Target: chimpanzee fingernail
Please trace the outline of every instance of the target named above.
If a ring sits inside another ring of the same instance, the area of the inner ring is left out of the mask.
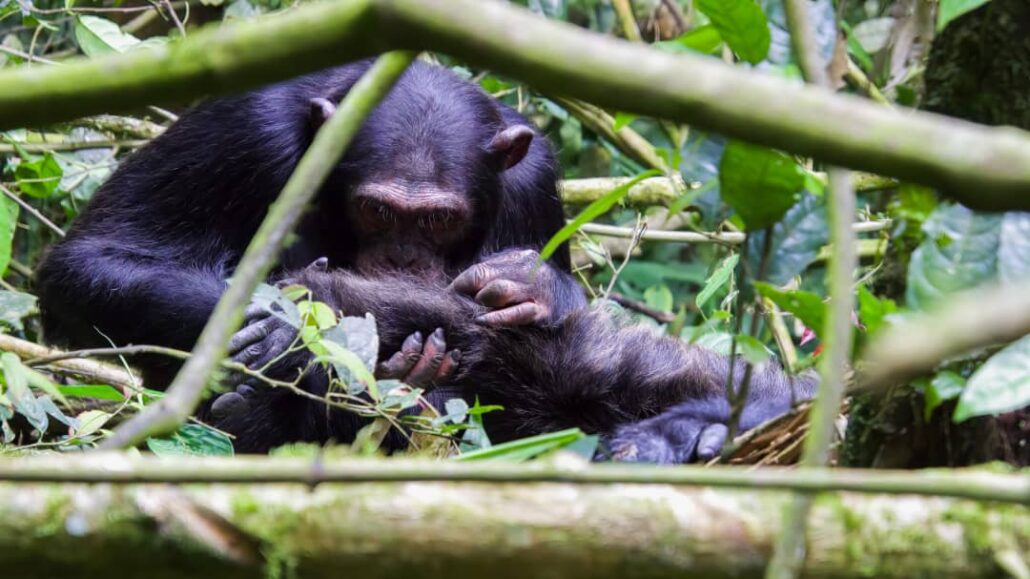
[[[449,353],[450,358],[455,362],[459,362],[461,360],[462,354],[460,350],[454,350]]]
[[[420,350],[422,345],[422,337],[421,333],[416,331],[416,332],[408,336],[403,342],[401,347],[402,351],[413,351]]]
[[[440,341],[444,340],[444,332],[442,328],[437,328],[432,335],[433,338]]]

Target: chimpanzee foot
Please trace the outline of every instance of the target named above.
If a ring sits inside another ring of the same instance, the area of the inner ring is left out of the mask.
[[[728,435],[728,428],[725,424],[713,422],[703,417],[693,416],[678,407],[655,417],[618,428],[606,443],[612,460],[631,462],[641,462],[663,464],[675,464],[695,461],[706,461],[718,455]]]
[[[439,383],[452,376],[460,360],[460,351],[454,349],[448,353],[443,328],[438,328],[424,341],[421,332],[415,332],[404,341],[400,351],[378,365],[377,378],[397,379],[411,386],[424,387]]]

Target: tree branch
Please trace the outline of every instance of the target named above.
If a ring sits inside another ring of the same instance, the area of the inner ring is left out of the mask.
[[[609,108],[667,119],[841,165],[936,186],[969,206],[982,209],[1030,209],[1030,134],[1011,128],[990,128],[925,112],[893,111],[858,97],[835,95],[691,54],[666,54],[642,45],[615,40],[568,25],[543,19],[504,3],[475,0],[356,0],[306,5],[281,15],[203,30],[160,50],[135,51],[53,67],[19,67],[0,72],[0,129],[38,125],[97,113],[130,109],[145,102],[180,103],[199,95],[237,91],[390,49],[407,48],[442,51],[524,81],[545,92],[565,94]]]
[[[224,356],[227,343],[242,321],[243,311],[258,283],[266,277],[287,236],[301,216],[305,207],[316,193],[363,123],[366,117],[386,94],[414,58],[412,53],[401,52],[384,55],[349,92],[335,113],[318,133],[248,246],[235,271],[228,288],[219,301],[198,340],[191,356],[181,369],[164,397],[121,426],[102,444],[102,448],[121,448],[138,444],[150,436],[173,431],[191,415],[201,401],[210,376]]]

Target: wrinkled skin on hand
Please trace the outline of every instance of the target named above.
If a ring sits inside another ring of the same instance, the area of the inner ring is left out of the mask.
[[[585,306],[585,298],[576,286],[565,279],[568,275],[546,262],[541,263],[539,253],[532,249],[506,251],[494,255],[462,272],[449,287],[456,292],[470,296],[478,303],[491,310],[479,316],[477,322],[491,326],[553,325],[574,309]]]
[[[397,379],[413,387],[427,388],[443,382],[455,372],[461,357],[460,350],[448,351],[443,329],[438,328],[424,339],[422,332],[415,332],[405,339],[400,350],[378,365],[375,374],[378,379]],[[253,305],[246,311],[244,325],[230,340],[228,354],[231,360],[258,372],[264,369],[293,346],[297,336],[297,330],[262,307]],[[211,411],[214,418],[224,418],[232,414],[246,413],[249,409],[249,399],[260,386],[260,380],[246,379],[232,391],[224,393],[213,401]],[[306,350],[285,357],[272,365],[273,373],[277,367],[292,366],[301,369],[310,355]],[[305,268],[307,273],[323,273],[328,271],[328,259],[320,258]],[[291,278],[286,278],[275,283],[280,289],[297,282]]]

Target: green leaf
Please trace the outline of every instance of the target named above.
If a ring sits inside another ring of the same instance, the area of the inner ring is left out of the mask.
[[[567,224],[552,237],[540,252],[540,258],[541,262],[546,260],[583,225],[589,222],[608,211],[617,203],[624,198],[632,186],[647,178],[662,175],[659,170],[650,170],[642,173],[593,202],[583,209],[572,221]]]
[[[586,437],[584,433],[577,428],[533,436],[492,446],[487,448],[462,454],[454,458],[454,460],[461,461],[501,460],[515,462],[521,462],[559,449],[570,445]]]
[[[88,410],[78,415],[76,419],[79,425],[75,432],[75,436],[81,438],[95,433],[103,427],[111,418],[113,414],[99,410]]]
[[[674,305],[674,297],[669,287],[664,284],[659,284],[646,289],[644,293],[644,300],[646,305],[653,309],[664,312],[671,312]]]
[[[375,319],[370,313],[362,317],[352,316],[344,316],[335,327],[323,333],[322,339],[334,342],[358,356],[369,371],[374,371],[378,357],[379,341]]]
[[[974,287],[995,279],[999,252],[1002,215],[976,213],[958,204],[943,204],[936,209],[923,227],[926,238],[912,254],[907,275],[906,303],[912,309],[923,309],[944,296],[957,291]]]
[[[998,273],[1000,280],[1004,283],[1016,283],[1030,278],[1030,212],[1008,212],[1003,215],[999,240],[998,259]]]
[[[723,40],[717,28],[711,24],[706,24],[695,28],[684,34],[674,39],[655,43],[654,46],[670,52],[694,51],[704,54],[712,54],[718,51],[722,45]]]
[[[616,112],[612,128],[616,132],[630,125],[638,116],[630,113]]]
[[[763,279],[775,285],[785,285],[793,278],[806,270],[808,266],[816,260],[822,247],[828,243],[828,224],[824,200],[811,194],[804,194],[799,203],[787,211],[786,215],[773,228],[770,251],[770,259]],[[758,231],[749,235],[749,259],[751,271],[758,272],[763,251],[766,231]]]
[[[25,160],[18,164],[14,173],[16,181],[20,190],[27,195],[37,198],[48,198],[57,191],[63,172],[62,168],[50,152],[43,156],[32,160]]]
[[[324,353],[317,353],[316,361],[327,362],[333,365],[341,379],[349,385],[356,386],[360,385],[362,392],[366,387],[372,399],[377,401],[381,399],[376,380],[373,375],[365,365],[364,361],[352,351],[346,349],[335,342],[324,341],[319,344],[324,349]]]
[[[961,422],[971,417],[1002,413],[1022,408],[1030,404],[1030,334],[1004,348],[989,359],[970,377],[955,409],[954,422]]]
[[[739,260],[739,254],[735,253],[725,258],[707,279],[703,288],[696,296],[696,304],[699,309],[724,286],[730,279]]]
[[[99,400],[118,401],[123,401],[125,398],[121,392],[110,386],[106,385],[59,385],[58,389],[63,396],[70,398],[86,398]]]
[[[865,327],[868,334],[874,334],[883,326],[885,317],[898,311],[897,306],[895,302],[888,298],[880,299],[874,296],[864,285],[858,286],[859,318]]]
[[[973,10],[987,3],[990,0],[940,0],[937,19],[937,31],[940,32],[953,20],[964,14]]]
[[[958,397],[962,393],[966,383],[965,378],[953,371],[946,370],[937,374],[923,385],[924,397],[924,418],[928,423],[934,410],[944,402]]]
[[[736,348],[737,354],[743,356],[746,361],[754,366],[760,366],[769,360],[774,355],[771,351],[755,337],[744,334],[740,334],[736,336]]]
[[[783,291],[765,282],[754,282],[755,289],[760,295],[773,301],[779,308],[796,316],[803,324],[817,333],[823,332],[826,313],[826,305],[819,296],[813,293],[799,290]]]
[[[231,440],[225,435],[205,425],[195,424],[185,424],[177,432],[167,437],[153,437],[146,440],[147,447],[156,455],[161,456],[232,456],[234,452]]]
[[[22,332],[24,329],[22,320],[27,317],[37,312],[37,298],[30,294],[14,291],[0,290],[0,322],[15,331]],[[7,261],[3,259],[2,250],[2,244],[0,244],[0,266],[0,272],[6,269]]]
[[[745,61],[756,64],[765,59],[768,53],[771,40],[767,19],[761,7],[753,0],[697,0],[696,5],[699,10],[709,17],[712,24],[733,51]]]
[[[123,32],[117,24],[109,20],[95,16],[81,15],[76,18],[74,33],[76,41],[83,53],[91,57],[99,56],[112,53],[124,53],[140,44],[140,40],[130,34]]]
[[[321,330],[332,328],[337,325],[337,319],[332,309],[325,303],[314,301],[304,301],[298,304],[298,309],[302,317],[307,320],[309,324]]]
[[[798,194],[804,187],[805,173],[792,157],[778,151],[733,140],[726,148],[720,163],[719,174],[722,199],[737,212],[749,231],[761,230],[774,224],[797,202]]]
[[[20,207],[13,201],[5,196],[0,196],[0,277],[6,272],[11,260],[13,239],[16,229]],[[25,316],[18,315],[22,310],[17,306],[27,304],[25,299],[11,301],[9,298],[7,303],[0,302],[0,321],[6,322],[10,326],[18,331],[22,331],[21,318]],[[22,296],[29,295],[18,292],[4,291],[4,294],[10,294]],[[30,309],[34,308],[35,298],[33,297],[29,305]]]

